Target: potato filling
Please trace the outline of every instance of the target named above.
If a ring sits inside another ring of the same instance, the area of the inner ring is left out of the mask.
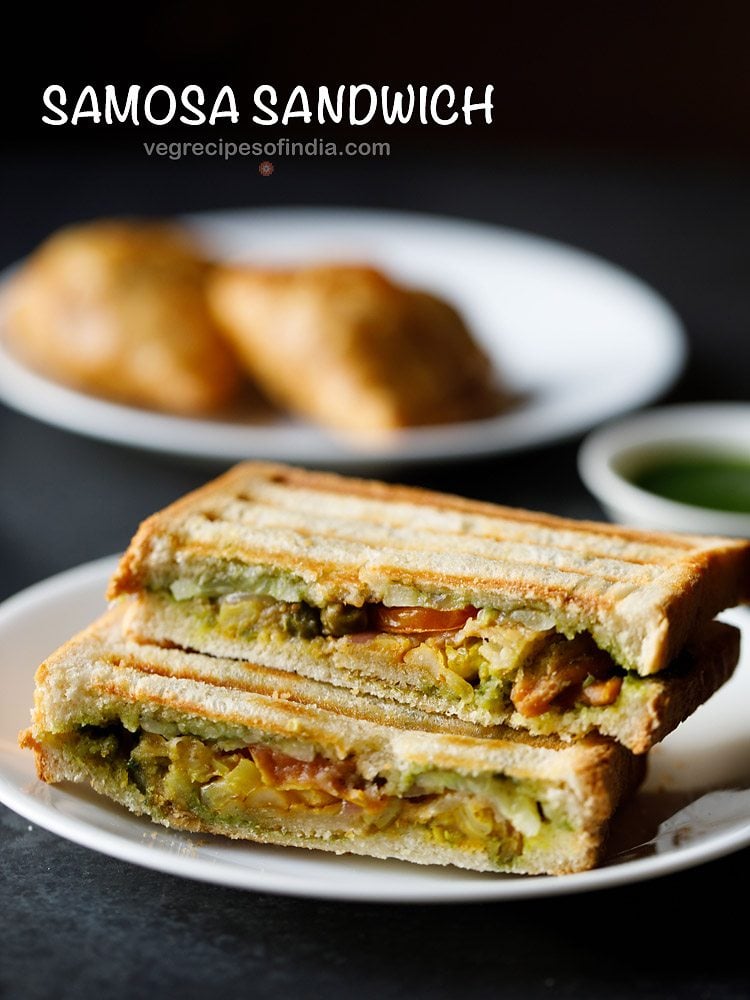
[[[504,776],[473,776],[435,769],[362,775],[353,756],[337,761],[312,748],[304,760],[268,743],[245,743],[236,739],[206,739],[186,734],[173,735],[139,729],[132,733],[119,723],[104,726],[84,726],[62,738],[85,765],[119,773],[143,795],[148,808],[164,815],[191,813],[204,820],[284,828],[306,826],[314,835],[345,836],[363,832],[421,826],[441,842],[478,846],[504,858],[522,854],[525,841],[539,836],[554,818],[564,823],[553,798],[546,802],[537,788]]]
[[[237,592],[211,597],[190,595],[179,599],[189,613],[232,640],[253,640],[266,631],[316,643],[324,656],[325,639],[364,645],[386,637],[391,641],[389,655],[433,678],[436,686],[452,697],[472,701],[489,709],[504,707],[531,719],[549,712],[563,712],[579,707],[601,707],[613,704],[620,694],[624,673],[586,632],[569,638],[542,623],[511,620],[492,609],[440,609],[421,607],[387,607],[381,604],[366,604],[360,607],[334,603],[320,609],[304,601],[283,601],[267,595]]]

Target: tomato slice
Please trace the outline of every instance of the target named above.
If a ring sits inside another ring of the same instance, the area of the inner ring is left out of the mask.
[[[377,631],[395,633],[426,633],[454,631],[463,627],[470,618],[476,616],[478,610],[472,606],[454,610],[443,610],[421,607],[387,607],[383,605],[376,605],[372,612],[372,624]]]

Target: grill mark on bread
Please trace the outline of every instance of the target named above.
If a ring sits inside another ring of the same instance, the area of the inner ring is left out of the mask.
[[[704,554],[696,546],[697,539],[645,533],[583,522],[579,525],[547,515],[540,515],[482,504],[450,497],[456,509],[461,510],[466,503],[472,511],[474,507],[485,508],[495,517],[490,519],[496,524],[499,512],[513,515],[513,519],[502,523],[506,524],[534,522],[535,526],[548,525],[554,533],[553,544],[554,549],[579,553],[588,560],[597,559],[627,563],[644,568],[674,565],[677,560],[670,557],[672,550],[684,553],[693,553],[693,558],[698,559]],[[154,527],[168,522],[174,527],[182,521],[184,532],[184,520],[178,515],[192,513],[205,516],[203,504],[210,496],[214,502],[221,486],[226,484],[227,480],[238,478],[245,466],[234,470],[203,489],[207,492],[202,496],[200,491],[185,498],[146,522]],[[643,547],[648,547],[650,551],[649,557],[631,555],[619,550],[616,557],[610,552],[581,548],[581,535],[606,538],[610,546],[617,548],[617,540],[633,540]],[[227,509],[236,499],[236,494],[221,498],[224,509],[209,509],[208,513],[220,532],[222,522],[232,527],[235,523],[228,515]],[[324,501],[327,493],[340,494],[347,493],[347,484],[352,483],[352,492],[356,493],[363,481],[342,479],[332,488],[332,482],[326,482],[327,490],[318,495]],[[405,487],[388,487],[383,484],[365,484],[367,486],[383,487],[375,492],[387,500],[391,491],[397,495],[412,488]],[[491,534],[480,537],[511,546],[518,544],[508,533],[496,537]],[[450,529],[450,525],[440,524],[435,531],[457,539],[464,537],[460,531]],[[435,494],[430,508],[427,503],[421,505],[426,509],[431,509],[444,500],[443,495]],[[303,473],[315,480],[323,477],[327,480],[337,479],[327,474]],[[319,538],[339,540],[341,536],[334,531],[327,534],[321,533]],[[309,490],[302,491],[293,480],[298,477],[285,477],[283,481],[289,480],[292,486],[299,491],[309,494]],[[565,545],[565,534],[578,536]],[[252,496],[246,489],[240,495],[244,498]],[[526,542],[538,548],[543,547],[533,542]],[[277,498],[281,507],[283,499],[282,495]],[[280,481],[278,472],[274,477],[275,481]],[[553,569],[549,563],[538,563]],[[529,565],[521,560],[518,565]],[[259,474],[264,469],[262,465],[258,469]],[[369,522],[363,521],[361,525],[367,526]],[[337,516],[345,517],[340,511]],[[403,520],[403,526],[409,525]],[[658,557],[663,552],[663,559]]]
[[[395,712],[392,703],[369,697],[362,698],[356,706],[348,691],[307,678],[301,680],[291,677],[288,671],[244,661],[234,661],[204,653],[195,653],[178,646],[167,647],[148,642],[135,652],[133,642],[120,642],[121,651],[108,651],[104,646],[97,659],[115,669],[163,677],[190,680],[230,692],[239,691],[269,699],[274,703],[287,701],[304,709],[309,708],[351,719],[364,719],[377,725],[408,729],[412,726],[425,732],[472,736],[484,738],[507,739],[510,731],[499,725],[478,727],[474,723],[424,712],[417,708],[399,706]],[[540,747],[564,745],[553,737],[538,738]]]
[[[582,520],[575,522],[559,516],[462,498],[454,495],[433,492],[413,487],[400,486],[298,469],[287,469],[290,475],[283,479],[263,475],[264,463],[246,463],[224,474],[222,486],[227,487],[236,479],[242,480],[244,471],[252,465],[257,472],[254,483],[255,493],[246,488],[235,491],[226,488],[222,491],[227,501],[233,496],[254,505],[270,494],[276,505],[293,509],[286,501],[293,493],[308,498],[316,493],[319,497],[343,495],[349,503],[360,498],[375,502],[379,511],[385,516],[401,510],[406,521],[424,510],[441,519],[446,512],[463,514],[489,525],[505,525],[506,531],[515,524],[521,527],[530,523],[550,530],[557,537],[562,533],[605,536],[610,542],[613,536],[623,543],[633,542],[642,548],[650,543],[656,548],[690,549],[694,539]],[[338,517],[350,516],[345,505],[336,508]],[[372,514],[375,505],[363,504],[360,510]],[[283,484],[283,489],[268,489],[268,483]],[[449,531],[449,526],[442,522],[438,530]],[[572,546],[578,546],[580,541],[571,541]]]
[[[314,530],[270,531],[266,528],[242,526],[242,534],[227,532],[219,521],[205,524],[205,539],[196,539],[193,522],[178,527],[171,534],[173,547],[205,557],[212,556],[220,546],[223,557],[239,559],[257,565],[280,566],[302,570],[298,563],[304,561],[304,577],[320,572],[352,580],[352,574],[343,571],[368,567],[388,567],[394,570],[394,581],[418,572],[435,578],[441,571],[429,569],[430,563],[443,563],[446,567],[445,579],[483,581],[491,587],[511,579],[514,575],[528,579],[529,572],[541,574],[548,572],[567,574],[591,582],[593,588],[599,583],[638,587],[658,579],[659,571],[617,575],[613,572],[591,572],[591,559],[581,557],[581,565],[558,564],[550,560],[514,558],[511,549],[506,557],[486,558],[480,545],[468,546],[459,551],[452,551],[436,539],[434,548],[428,549],[423,545],[383,546],[369,541],[364,530],[359,540],[331,533],[326,535]],[[475,563],[462,572],[455,565],[461,561]],[[416,562],[412,567],[399,566],[395,560]],[[357,572],[356,577],[361,580],[362,574]]]
[[[226,660],[207,654],[200,654],[174,646],[181,656],[171,661],[162,661],[154,657],[147,660],[133,655],[105,654],[102,658],[116,669],[127,669],[146,674],[184,679],[208,684],[229,691],[242,691],[272,698],[276,702],[280,700],[300,705],[310,705],[336,715],[353,717],[342,705],[340,697],[327,685],[311,680],[304,682],[302,690],[291,681],[290,672],[241,661],[238,671],[230,676],[226,675],[228,664]],[[435,731],[470,734],[476,727],[469,723],[451,719],[444,725],[438,715],[416,720],[433,727]],[[369,704],[370,720],[383,725],[390,724],[391,711],[386,706],[381,711],[377,704]],[[499,734],[499,727],[483,727],[483,734],[489,737]],[[190,656],[200,657],[201,666],[190,660]],[[153,647],[150,643],[146,648],[153,651]]]
[[[437,584],[447,594],[472,581],[458,599],[506,610],[527,607],[550,612],[561,630],[589,630],[603,649],[616,650],[616,660],[646,676],[665,668],[699,626],[723,608],[750,598],[750,543],[739,540],[657,534],[509,509],[421,490],[310,472],[264,463],[244,463],[143,523],[110,583],[109,597],[136,591],[146,581],[173,580],[183,560],[225,558],[286,570],[307,582],[313,603],[333,601],[352,603],[398,599],[398,586],[406,583],[425,593]],[[313,523],[295,529],[252,524],[264,509],[269,522],[294,520],[309,512]],[[317,504],[328,508],[322,518],[312,510]]]
[[[229,559],[238,559],[252,566],[268,566],[291,571],[309,580],[324,580],[327,588],[353,586],[357,588],[368,587],[364,580],[368,570],[387,578],[396,584],[420,590],[427,594],[463,589],[469,592],[497,590],[498,577],[480,575],[479,570],[443,573],[418,567],[408,570],[401,566],[381,562],[383,552],[377,561],[365,561],[354,559],[344,568],[339,561],[324,562],[306,557],[304,571],[293,554],[276,550],[241,548],[235,544],[226,550]],[[600,609],[613,607],[616,601],[600,590],[595,589],[596,581],[604,578],[587,575],[584,571],[555,569],[555,573],[565,573],[577,579],[557,584],[545,583],[542,576],[547,568],[544,564],[507,563],[501,580],[502,596],[520,599],[533,592],[534,598],[553,599],[557,607],[569,603],[581,608]],[[211,546],[191,541],[180,543],[187,563],[199,564],[214,551]],[[133,593],[150,580],[149,567],[143,566],[124,592]],[[638,581],[613,579],[609,582],[627,587],[619,593],[617,599],[622,599],[638,587]],[[571,587],[582,582],[592,583],[591,591],[571,591]],[[516,578],[512,579],[508,570],[517,570]],[[535,581],[529,578],[535,571],[540,575]]]
[[[502,517],[505,523],[549,528],[557,540],[566,532],[604,537],[611,548],[632,543],[642,549],[650,545],[657,549],[691,550],[702,543],[706,546],[717,539],[665,534],[589,521],[575,521],[554,515],[503,506],[413,487],[388,484],[374,480],[364,480],[264,462],[246,462],[238,465],[211,482],[182,497],[163,511],[149,518],[143,525],[153,522],[168,512],[173,520],[186,511],[200,510],[218,497],[224,502],[228,496],[248,497],[255,502],[250,491],[257,482],[273,482],[298,491],[319,488],[322,494],[350,494],[383,501],[389,506],[400,501],[417,508],[420,514],[422,508],[439,512],[445,510],[486,517],[495,523]],[[580,547],[580,540],[571,541],[571,547]]]
[[[401,553],[418,553],[427,557],[449,553],[482,557],[488,562],[523,566],[537,565],[563,572],[575,573],[612,582],[618,582],[625,579],[637,585],[650,581],[658,575],[660,569],[644,560],[618,560],[560,546],[535,546],[494,538],[463,536],[457,532],[443,534],[436,531],[410,532],[410,538],[384,530],[380,537],[372,532],[373,526],[365,521],[351,522],[348,531],[343,531],[330,520],[326,521],[307,512],[299,512],[299,522],[270,519],[265,525],[263,518],[258,518],[254,527],[263,527],[283,531],[293,538],[311,540],[323,546],[334,544],[350,546],[356,550],[366,545],[375,551],[383,551],[383,544]],[[233,529],[247,530],[250,526],[245,520],[225,519],[214,514],[207,520],[216,525],[216,532],[220,534],[222,523]],[[546,561],[519,558],[518,548],[547,549],[549,556]],[[585,554],[588,570],[571,562],[557,562],[551,557],[562,550],[581,560]],[[603,568],[594,573],[590,571],[594,560],[610,566],[609,573]],[[182,537],[189,540],[189,525],[185,525]],[[201,512],[195,515],[199,522],[205,515]],[[253,508],[252,515],[257,516],[259,508]]]
[[[391,509],[349,511],[337,507],[335,515],[321,516],[312,513],[316,504],[330,504],[330,494],[304,491],[304,504],[297,506],[286,504],[283,493],[247,502],[245,507],[238,506],[238,497],[229,495],[223,499],[221,508],[207,512],[199,509],[195,513],[232,525],[241,525],[251,518],[256,519],[264,514],[278,526],[286,525],[294,515],[315,521],[317,532],[324,537],[347,537],[339,528],[343,521],[352,528],[350,534],[363,529],[378,530],[388,534],[402,530],[413,530],[413,518],[436,512],[426,505],[415,505],[400,517],[387,517]],[[491,519],[485,516],[480,523],[452,525],[443,519],[432,525],[421,524],[422,537],[432,534],[441,539],[449,538],[465,541],[476,539],[509,546],[526,543],[527,526],[510,518],[501,521],[497,515]],[[585,551],[590,558],[612,560],[612,537],[607,537],[610,551],[594,547],[582,548],[582,536],[592,543],[599,538],[597,532],[577,529],[568,524],[565,529],[552,527],[544,535],[540,544],[577,554]],[[640,553],[628,551],[628,543],[622,545],[616,560],[642,566],[667,565],[674,561],[674,552],[690,551],[693,546],[684,539],[670,539],[670,543],[657,545],[639,542]],[[327,522],[333,526],[327,532],[323,525]],[[651,555],[644,557],[643,548],[648,548]]]
[[[682,538],[618,526],[614,527],[597,522],[581,521],[575,526],[565,519],[554,515],[501,506],[488,502],[473,500],[453,494],[431,492],[417,487],[388,484],[383,482],[277,465],[273,463],[256,462],[252,464],[258,480],[281,485],[290,490],[320,489],[321,493],[352,495],[391,503],[395,500],[420,506],[433,506],[438,503],[441,509],[463,513],[482,515],[495,519],[502,514],[519,523],[528,522],[544,525],[556,531],[562,526],[571,531],[579,531],[609,537],[614,534],[623,539],[643,544],[651,538],[661,546],[683,549],[691,546]],[[228,471],[215,484],[227,487],[235,481],[242,482],[251,463],[245,463]],[[237,491],[238,498],[254,503],[257,498],[246,484]]]

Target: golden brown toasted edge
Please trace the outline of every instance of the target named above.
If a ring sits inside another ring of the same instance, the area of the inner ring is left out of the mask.
[[[585,768],[583,774],[586,781],[586,816],[589,829],[608,822],[622,802],[634,792],[644,780],[647,770],[648,754],[634,754],[620,744],[611,740],[601,738],[597,745],[598,753]]]
[[[544,528],[590,533],[606,538],[673,548],[683,559],[681,586],[677,593],[665,596],[665,612],[681,636],[691,630],[687,626],[695,619],[707,620],[726,607],[750,600],[750,540],[650,532],[592,521],[582,521],[479,501],[411,486],[398,485],[266,462],[244,462],[148,518],[141,524],[110,583],[108,597],[112,599],[122,594],[136,592],[144,585],[143,566],[152,543],[163,532],[169,534],[170,523],[211,496],[234,496],[254,480],[274,482],[285,486],[353,496],[384,502],[405,503],[461,513],[503,518]]]
[[[242,463],[231,468],[225,473],[179,498],[171,504],[142,521],[139,526],[108,584],[106,596],[109,601],[125,594],[136,593],[145,585],[144,570],[149,552],[153,543],[177,516],[189,511],[206,497],[230,491],[230,487],[242,478],[242,469],[248,465],[267,470],[284,469],[284,466],[258,462],[260,463]]]
[[[645,754],[688,718],[731,678],[739,660],[740,644],[740,631],[732,626],[714,621],[706,624],[690,641],[687,647],[665,674],[650,675],[642,680],[649,684],[650,696],[644,703],[640,712],[600,714],[599,732],[621,743],[637,755]]]
[[[677,584],[675,593],[666,598],[662,607],[662,613],[669,626],[667,639],[654,644],[655,651],[652,669],[643,672],[654,673],[668,665],[679,653],[698,628],[725,609],[750,600],[750,540],[702,537],[692,540],[703,547],[689,554],[681,580]]]
[[[649,708],[648,722],[628,740],[627,745],[637,754],[644,753],[678,727],[731,678],[739,661],[741,635],[738,629],[725,623],[712,620],[688,643],[685,660],[696,665],[693,669],[682,669],[679,663],[675,666],[681,676],[673,678],[656,676],[653,680],[658,692]]]

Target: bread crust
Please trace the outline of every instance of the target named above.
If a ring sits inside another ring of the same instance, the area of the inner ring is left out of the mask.
[[[209,721],[248,733],[248,739],[284,738],[321,748],[335,760],[355,755],[362,774],[373,776],[386,768],[439,768],[470,775],[491,774],[549,784],[563,794],[574,832],[505,870],[561,872],[591,866],[599,856],[608,821],[620,800],[643,776],[645,762],[611,741],[591,737],[570,745],[551,738],[532,738],[500,727],[488,732],[461,722],[391,705],[285,673],[254,667],[238,676],[231,661],[222,664],[210,657],[129,642],[121,636],[122,608],[116,608],[53,654],[38,670],[32,728],[21,735],[21,743],[35,752],[39,777],[46,781],[83,780],[135,812],[146,813],[165,825],[262,841],[428,863],[453,864],[480,870],[498,870],[497,864],[480,850],[465,850],[431,842],[423,830],[407,830],[406,835],[364,834],[336,842],[291,829],[240,828],[149,806],[134,786],[124,787],[90,771],[54,740],[54,735],[71,731],[82,725],[103,725],[124,715],[131,721],[145,717],[177,721],[189,733],[196,720]]]
[[[321,603],[339,600],[357,605],[369,600],[399,603],[394,597],[406,586],[432,596],[459,594],[466,603],[514,611],[531,608],[549,613],[562,631],[587,631],[625,667],[646,675],[666,669],[696,630],[722,609],[750,598],[750,541],[655,533],[519,510],[418,489],[265,463],[244,463],[146,520],[137,531],[112,580],[108,592],[111,598],[148,588],[161,575],[217,558],[278,568],[297,576]]]

